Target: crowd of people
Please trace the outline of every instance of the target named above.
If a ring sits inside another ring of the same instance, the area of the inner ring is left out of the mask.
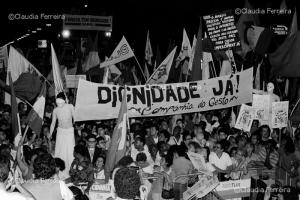
[[[112,198],[130,199],[145,198],[156,200],[163,199],[179,199],[184,191],[198,181],[198,171],[189,157],[190,153],[199,154],[204,160],[203,170],[217,175],[220,181],[254,178],[261,179],[269,179],[273,175],[263,173],[263,169],[275,173],[276,169],[281,168],[287,172],[293,179],[294,188],[299,188],[300,179],[300,129],[296,129],[293,134],[287,129],[272,129],[267,125],[260,125],[259,121],[254,120],[250,132],[244,132],[234,128],[233,108],[179,115],[150,118],[142,118],[130,119],[126,155],[120,159],[110,175],[109,179],[113,180],[112,189]],[[42,132],[38,134],[29,129],[16,146],[11,133],[11,105],[0,105],[0,199],[36,199],[40,200],[49,199],[88,199],[91,188],[94,184],[108,184],[105,178],[104,167],[116,120],[88,121],[74,123],[73,140],[60,135],[61,126],[70,122],[69,126],[73,128],[72,117],[74,96],[71,92],[68,96],[69,104],[58,100],[66,100],[58,95],[55,102],[55,97],[47,97]],[[26,119],[30,109],[26,104],[20,102],[18,107],[22,132],[24,134],[26,127]],[[70,111],[69,115],[60,116],[56,108],[65,108],[66,105]],[[71,145],[72,152],[59,152],[70,148]],[[56,118],[59,122],[56,129]]]

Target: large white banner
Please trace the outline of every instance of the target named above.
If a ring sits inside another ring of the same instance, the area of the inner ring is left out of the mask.
[[[126,92],[129,117],[141,117],[170,115],[203,111],[230,107],[246,103],[252,102],[252,92],[253,68],[235,74],[211,79],[203,81],[154,85],[148,85],[126,86]],[[117,118],[120,108],[122,97],[124,87],[120,86],[94,83],[80,79],[77,92],[77,96],[75,108],[75,121],[95,120],[99,120]]]

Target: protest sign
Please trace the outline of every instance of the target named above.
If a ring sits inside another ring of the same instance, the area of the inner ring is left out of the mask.
[[[284,36],[288,35],[288,27],[284,25],[272,25],[271,27],[273,31],[276,35]]]
[[[235,126],[236,129],[239,129],[243,131],[249,132],[252,124],[252,122],[254,118],[254,114],[253,110],[251,106],[248,106],[244,104],[241,107],[237,120]]]
[[[225,199],[231,199],[236,198],[249,197],[250,195],[250,193],[251,179],[244,179],[240,180],[233,180],[229,181],[221,182],[220,183],[216,188],[217,193]]]
[[[272,128],[280,128],[287,127],[288,119],[288,113],[289,105],[289,101],[284,101],[282,102],[273,102],[272,105],[272,124],[271,122]]]
[[[79,80],[80,79],[86,80],[86,75],[67,75],[65,76],[66,82],[66,87],[69,88],[77,88]]]
[[[255,115],[254,119],[258,119],[259,120],[262,125],[263,123],[264,122],[268,122],[269,118],[270,118],[271,100],[271,96],[269,95],[262,95],[254,94],[253,97],[253,101],[252,105],[255,110]]]
[[[206,171],[205,162],[204,157],[201,155],[196,153],[190,152],[187,153],[187,154],[190,159],[192,163],[196,170],[197,169],[198,171],[202,170]]]
[[[183,200],[189,200],[195,198],[195,197],[200,198],[204,197],[206,195],[219,185],[219,182],[217,177],[215,176],[203,176],[198,182],[193,185],[193,186],[183,193]]]
[[[235,25],[234,17],[231,12],[230,10],[219,13],[210,15],[208,15],[203,17],[206,23],[207,28],[209,37],[213,43],[214,45],[214,49],[217,50],[224,50],[229,49],[235,47],[240,47],[241,45],[237,29]]]
[[[112,16],[102,16],[82,15],[76,15],[64,14],[63,25],[63,29],[68,30],[89,30],[108,31],[112,31]]]
[[[94,183],[91,187],[89,194],[90,199],[93,200],[104,200],[108,199],[108,198],[113,196],[111,188],[112,181],[110,179],[109,183],[105,184],[100,184]]]
[[[139,117],[171,115],[196,112],[225,108],[247,103],[252,102],[252,90],[253,68],[234,74],[201,81],[192,82],[152,85],[125,86],[127,91],[126,93],[129,117]],[[122,100],[123,86],[111,85],[94,83],[80,79],[77,92],[77,96],[75,108],[75,121],[95,120],[99,120],[117,118]]]

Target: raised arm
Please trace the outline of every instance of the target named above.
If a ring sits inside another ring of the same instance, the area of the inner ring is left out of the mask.
[[[57,118],[56,109],[54,109],[52,116],[52,120],[50,128],[50,134],[49,138],[51,138],[52,135],[55,127]]]

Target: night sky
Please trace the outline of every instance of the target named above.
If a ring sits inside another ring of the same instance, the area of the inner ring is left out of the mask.
[[[94,1],[90,0],[45,0],[37,2],[27,1],[6,1],[6,5],[1,4],[1,13],[0,18],[2,27],[1,32],[0,46],[25,34],[30,30],[34,30],[38,27],[44,28],[43,30],[21,41],[19,46],[23,47],[37,44],[37,39],[48,39],[50,42],[57,43],[57,34],[61,31],[62,25],[61,20],[16,20],[12,21],[8,20],[9,13],[34,14],[40,15],[41,13],[50,14],[56,14],[69,13],[97,15],[113,15],[113,27],[112,38],[108,41],[109,49],[106,54],[109,55],[122,36],[123,34],[135,50],[138,59],[143,56],[147,30],[149,29],[150,33],[150,38],[153,50],[155,51],[158,44],[164,58],[168,44],[170,39],[175,40],[180,46],[182,37],[182,29],[186,28],[189,37],[191,41],[194,34],[197,34],[200,16],[235,8],[242,8],[244,4],[244,0],[210,0],[206,1],[202,0],[195,1],[189,0],[176,1],[166,0],[125,0],[121,1],[109,0],[105,1],[101,0]],[[288,24],[292,16],[279,17],[266,15],[260,16],[262,25],[268,26],[271,23]],[[249,0],[257,8],[262,8],[271,7],[278,8],[282,0]],[[286,0],[288,7],[292,8],[300,3],[296,0]],[[47,23],[51,23],[52,27],[48,28],[44,26]],[[83,8],[85,4],[89,4],[87,8]],[[73,35],[79,34],[73,32]],[[237,20],[239,16],[235,16]]]

